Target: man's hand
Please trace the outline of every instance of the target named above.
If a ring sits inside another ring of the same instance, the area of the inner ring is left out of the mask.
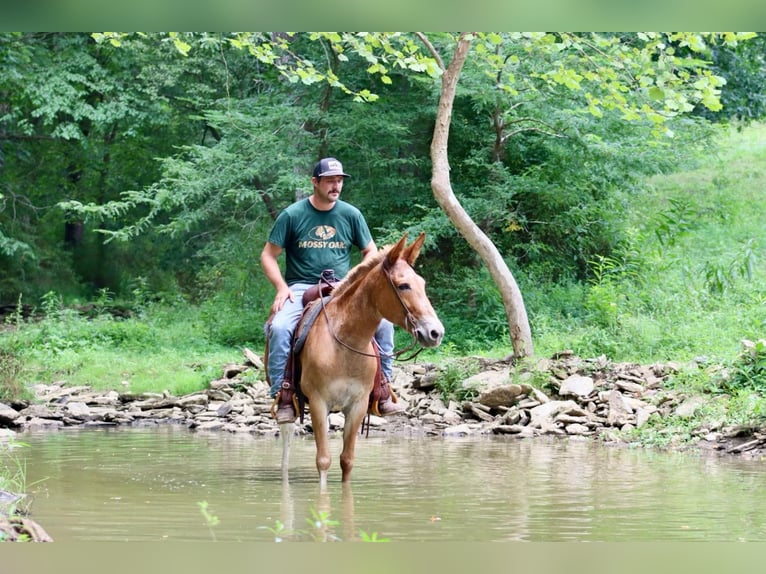
[[[288,299],[292,302],[294,301],[294,295],[289,287],[285,286],[284,288],[280,288],[277,292],[274,302],[271,308],[272,314],[277,313],[283,306]]]

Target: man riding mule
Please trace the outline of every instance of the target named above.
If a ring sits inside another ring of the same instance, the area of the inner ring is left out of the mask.
[[[406,245],[406,233],[395,245],[387,247],[353,267],[334,289],[331,297],[311,303],[318,315],[312,326],[305,329],[305,341],[299,362],[303,371],[300,380],[300,390],[310,407],[313,434],[316,445],[316,461],[321,490],[326,489],[328,470],[331,464],[328,430],[328,417],[330,412],[340,412],[344,414],[343,447],[340,456],[343,483],[349,482],[354,462],[355,442],[364,417],[369,410],[370,394],[374,394],[376,374],[379,368],[372,338],[384,318],[409,332],[413,338],[413,343],[426,347],[436,347],[442,342],[444,328],[427,296],[424,279],[416,273],[413,267],[426,238],[423,232],[411,245]],[[282,479],[288,481],[289,451],[292,422],[279,424],[282,441]],[[298,329],[304,333],[303,321]]]
[[[332,270],[336,278],[344,278],[350,267],[350,255],[354,245],[361,250],[363,261],[375,255],[377,250],[364,216],[357,208],[339,199],[345,178],[350,177],[343,170],[342,164],[336,158],[323,158],[315,165],[311,180],[313,187],[312,195],[289,206],[279,214],[261,254],[261,265],[265,274],[277,291],[271,310],[271,316],[265,327],[268,348],[267,369],[271,385],[270,395],[278,401],[274,416],[279,424],[294,421],[297,415],[293,398],[294,389],[288,362],[293,335],[304,308],[304,292],[317,285],[323,271]],[[388,416],[404,410],[390,390],[394,341],[393,324],[382,318],[374,337],[380,350],[381,376],[376,378],[376,387],[373,391],[372,410],[377,414]],[[284,279],[277,260],[283,251],[286,258]]]

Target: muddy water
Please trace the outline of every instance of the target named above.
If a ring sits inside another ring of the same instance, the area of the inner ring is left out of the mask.
[[[283,484],[279,470],[280,448],[277,439],[225,433],[193,433],[179,427],[167,426],[147,429],[124,428],[27,434],[19,438],[30,446],[19,453],[26,461],[27,481],[34,496],[31,515],[58,541],[204,541],[257,541],[339,539],[349,541],[375,536],[395,541],[688,541],[766,541],[766,462],[725,460],[702,456],[621,448],[561,439],[375,437],[359,440],[351,488],[342,487],[338,462],[341,439],[332,440],[333,464],[326,493],[318,490],[312,437],[294,439],[289,484]],[[200,507],[206,503],[207,519]]]

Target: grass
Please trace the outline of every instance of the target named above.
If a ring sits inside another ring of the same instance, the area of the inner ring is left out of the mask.
[[[132,319],[116,320],[106,313],[90,320],[58,307],[54,310],[49,309],[43,319],[15,325],[0,336],[0,350],[12,355],[20,366],[20,377],[27,388],[34,384],[62,381],[69,385],[87,385],[96,390],[112,390],[135,392],[165,391],[178,396],[206,388],[210,381],[220,377],[224,364],[243,360],[241,349],[212,342],[199,314],[191,308],[176,309],[158,308]]]
[[[604,354],[614,360],[649,362],[668,360],[686,361],[701,355],[718,360],[729,360],[739,351],[741,339],[761,339],[766,332],[766,207],[762,197],[766,184],[766,125],[756,125],[722,134],[719,156],[702,158],[698,169],[648,179],[642,193],[625,199],[626,241],[614,256],[592,263],[594,279],[588,284],[530,286],[530,317],[537,354],[544,355],[567,347],[584,356]]]

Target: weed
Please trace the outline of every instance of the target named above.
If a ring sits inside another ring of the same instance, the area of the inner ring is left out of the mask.
[[[202,501],[197,503],[203,516],[205,520],[206,525],[208,528],[211,536],[214,541],[216,540],[214,529],[220,522],[219,518],[208,511],[208,505],[207,501]]]
[[[668,200],[670,207],[664,211],[658,213],[656,217],[655,233],[657,238],[661,245],[666,246],[673,246],[680,237],[689,233],[695,226],[695,220],[699,217],[689,199],[685,199],[670,198]]]
[[[463,381],[477,371],[477,367],[468,365],[461,361],[455,360],[447,363],[435,383],[435,387],[440,393],[441,398],[445,403],[452,399],[460,402],[474,398],[477,392],[475,389],[464,387]]]
[[[20,353],[16,350],[12,348],[0,348],[0,400],[12,400],[20,398],[23,395],[25,390],[20,378],[24,364]]]
[[[731,259],[728,263],[708,261],[703,265],[703,274],[706,286],[711,293],[718,295],[723,295],[734,283],[739,278],[745,279],[749,281],[752,279],[757,257],[754,251],[754,239],[750,239],[745,244]]]
[[[766,340],[761,339],[755,342],[747,340],[742,341],[743,349],[720,378],[719,385],[723,392],[750,391],[766,395]]]
[[[375,543],[382,542],[390,542],[390,539],[386,538],[380,538],[376,532],[369,534],[362,530],[361,529],[360,534],[362,541],[367,542],[371,542]]]

